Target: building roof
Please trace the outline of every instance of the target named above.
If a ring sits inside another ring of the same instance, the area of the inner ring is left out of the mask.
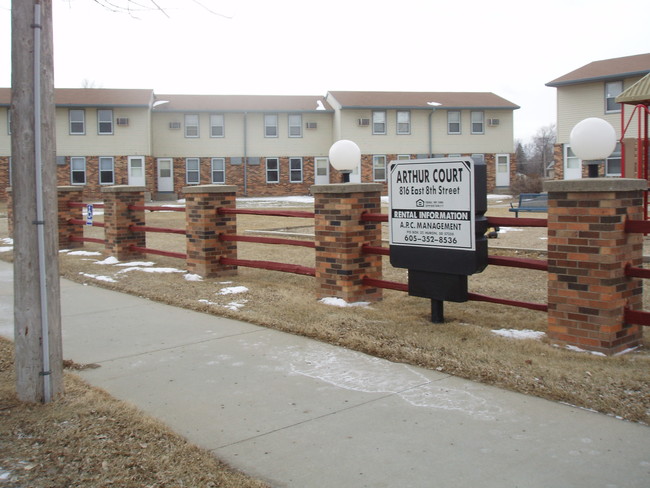
[[[447,109],[467,109],[471,108],[492,109],[505,109],[514,110],[521,107],[493,93],[487,92],[369,92],[347,91],[331,91],[327,94],[337,100],[344,109],[358,108],[409,109],[429,109],[436,107]]]
[[[213,111],[228,112],[303,112],[332,111],[331,107],[322,96],[277,96],[255,95],[183,95],[157,94],[155,97],[154,108],[156,112],[182,112],[193,111],[198,112]]]
[[[643,76],[650,72],[650,53],[624,57],[595,61],[562,76],[547,83],[546,86],[553,87],[613,79],[627,78],[637,76]]]
[[[643,104],[647,105],[650,104],[650,73],[625,90],[618,96],[616,98],[616,103],[637,104]]]
[[[66,107],[100,107],[104,106],[109,107],[123,107],[130,106],[149,107],[153,100],[153,90],[149,89],[90,89],[76,88],[72,89],[58,88],[55,91],[55,105]],[[10,105],[11,99],[11,88],[0,88],[0,105]]]

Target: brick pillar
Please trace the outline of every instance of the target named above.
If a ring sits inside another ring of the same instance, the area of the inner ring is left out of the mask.
[[[63,186],[57,188],[58,204],[58,233],[59,237],[58,241],[59,249],[67,249],[83,247],[84,243],[69,240],[71,236],[78,237],[83,237],[84,233],[84,226],[67,223],[69,219],[83,219],[83,207],[70,207],[69,203],[81,203],[82,199],[83,187],[77,186]]]
[[[361,248],[365,244],[376,246],[381,246],[381,222],[361,222],[361,214],[365,211],[372,213],[380,213],[382,184],[349,184],[316,185],[311,187],[311,192],[315,198],[315,240],[316,250],[315,257],[317,292],[318,298],[331,297],[342,298],[348,302],[367,301],[378,301],[382,299],[382,289],[364,286],[362,282],[364,277],[382,279],[382,257],[363,253]]]
[[[14,228],[13,219],[13,195],[11,187],[7,187],[6,190],[7,215],[8,231],[8,237],[13,239],[13,226]]]
[[[132,186],[121,185],[101,188],[104,199],[104,215],[106,248],[109,254],[120,260],[126,260],[143,258],[145,254],[128,250],[130,246],[146,247],[146,237],[145,232],[133,232],[128,228],[133,225],[138,226],[145,226],[144,210],[129,210],[129,205],[144,206],[144,195],[146,188]]]
[[[644,180],[612,178],[594,178],[578,180],[551,181],[544,183],[549,195],[548,224],[548,335],[552,341],[610,355],[640,344],[643,327],[624,323],[624,308],[638,310],[642,308],[642,279],[625,277],[625,265],[642,266],[642,234],[625,232],[625,219],[643,220],[643,190],[647,184]]]
[[[219,262],[221,257],[237,259],[237,243],[233,241],[220,241],[219,234],[232,235],[237,231],[236,215],[219,215],[218,208],[236,208],[237,187],[225,185],[202,185],[186,187],[182,189],[186,202],[187,271],[205,277],[233,276],[237,274],[237,266],[223,265]]]

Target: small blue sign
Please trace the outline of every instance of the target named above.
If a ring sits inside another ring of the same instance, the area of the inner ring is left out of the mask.
[[[90,225],[90,227],[93,223],[93,204],[88,204],[87,207],[87,212],[86,225]]]

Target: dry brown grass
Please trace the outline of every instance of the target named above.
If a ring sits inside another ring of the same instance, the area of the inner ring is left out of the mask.
[[[540,312],[480,302],[445,303],[445,324],[431,324],[429,301],[393,291],[385,291],[383,301],[366,308],[339,308],[318,303],[315,298],[313,278],[245,268],[227,285],[220,279],[210,279],[199,282],[186,281],[180,273],[157,275],[135,271],[118,275],[119,268],[98,265],[92,260],[63,254],[60,259],[62,275],[73,280],[110,288],[210,314],[227,316],[350,348],[394,361],[418,365],[512,390],[599,411],[633,421],[650,423],[650,384],[648,380],[650,357],[647,340],[637,351],[621,356],[608,358],[556,348],[545,340],[511,340],[496,335],[491,331],[503,328],[545,331],[546,315]],[[482,273],[470,277],[470,291],[483,294],[539,303],[546,302],[546,276],[543,272],[490,266]],[[262,259],[313,266],[313,251],[306,249],[240,243],[239,258]],[[491,243],[491,253],[512,254],[543,258],[543,254],[495,249],[499,247],[545,248],[545,229],[529,229],[522,232],[505,233]],[[239,231],[309,226],[309,221],[239,215]],[[149,247],[184,252],[183,237],[150,234]],[[167,227],[182,226],[183,213],[155,213],[147,216],[147,224]],[[158,266],[170,266],[183,269],[183,261],[151,255],[147,258]],[[237,296],[217,294],[223,286],[246,285],[248,292]],[[391,268],[385,259],[386,279],[405,282],[405,271]],[[105,283],[86,277],[80,273],[114,276],[118,283]],[[496,207],[489,210],[491,215],[508,215],[506,208]],[[226,307],[233,300],[244,304],[236,312]],[[100,246],[89,244],[86,249],[102,250]]]

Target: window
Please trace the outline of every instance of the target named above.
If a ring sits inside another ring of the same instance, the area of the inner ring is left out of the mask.
[[[186,158],[186,184],[200,184],[200,162],[199,158]]]
[[[386,181],[386,156],[382,155],[374,155],[373,158],[373,181]]]
[[[622,172],[621,163],[621,144],[617,143],[613,153],[606,159],[605,164],[605,176],[621,176]]]
[[[278,158],[266,158],[266,183],[279,183],[279,162]]]
[[[210,116],[210,137],[225,137],[225,122],[223,114],[214,114]]]
[[[195,114],[186,114],[184,118],[185,124],[185,138],[199,138],[199,115]]]
[[[69,112],[69,133],[72,135],[81,135],[85,134],[85,110],[71,109]]]
[[[448,127],[448,133],[453,135],[457,134],[461,134],[461,111],[447,111]]]
[[[302,183],[303,179],[303,162],[302,158],[290,158],[289,162],[290,164],[290,183]]]
[[[402,155],[397,155],[397,159],[398,161],[409,160],[411,159],[411,156],[407,154],[400,154]]]
[[[211,163],[212,184],[225,184],[225,158],[212,158]]]
[[[485,161],[485,155],[483,154],[474,153],[476,154],[471,154],[471,156],[475,163],[484,163]]]
[[[375,111],[372,113],[373,127],[373,134],[386,134],[386,111]]]
[[[397,111],[397,134],[410,134],[411,127],[410,118],[410,111]]]
[[[114,184],[114,157],[99,157],[99,181],[100,185],[110,185]]]
[[[480,111],[471,111],[471,134],[484,134],[484,112]]]
[[[98,134],[108,135],[113,134],[113,111],[109,109],[97,109],[98,129]]]
[[[290,114],[288,117],[289,133],[289,137],[302,137],[302,114]]]
[[[265,137],[278,137],[278,114],[265,114],[264,117],[264,133]]]
[[[623,89],[623,81],[617,81],[605,83],[605,113],[616,112],[621,112],[621,105],[615,102],[615,98],[622,93]]]
[[[71,179],[71,185],[85,185],[86,181],[86,161],[85,157],[70,157]]]

